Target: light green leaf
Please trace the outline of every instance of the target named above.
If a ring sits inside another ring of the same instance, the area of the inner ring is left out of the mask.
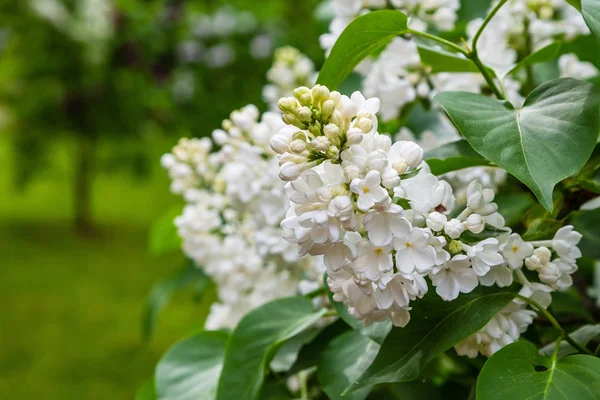
[[[372,388],[370,387],[363,388],[346,396],[341,396],[342,392],[360,376],[369,366],[379,351],[380,345],[369,338],[355,331],[350,331],[332,340],[322,354],[317,370],[317,376],[320,386],[327,395],[330,400],[361,400],[367,397]]]
[[[516,110],[508,103],[477,94],[462,92],[447,92],[439,94],[435,98],[442,106],[464,136],[478,153],[506,170],[527,185],[546,209],[552,210],[552,192],[555,185],[562,180],[574,174],[583,167],[590,156],[598,138],[600,112],[600,97],[598,89],[593,84],[569,78],[562,78],[545,83],[534,90],[528,97],[522,109]]]
[[[506,346],[493,355],[485,364],[479,376],[477,384],[477,398],[488,400],[523,400],[527,399],[536,400],[557,400],[561,399],[594,400],[600,399],[600,358],[586,355],[575,355],[560,359],[540,355],[534,345],[528,342],[521,341]]]
[[[568,3],[574,7],[579,11],[581,11],[581,0],[566,0],[567,2]]]
[[[325,86],[332,90],[336,89],[348,76],[361,61],[389,44],[394,37],[406,33],[408,28],[406,15],[398,11],[386,10],[382,10],[369,13],[357,18],[348,25],[337,40],[319,74],[317,83]]]
[[[240,322],[234,331],[226,350],[224,366],[219,382],[216,399],[221,400],[227,400],[256,399],[259,395],[267,367],[277,351],[284,342],[298,334],[319,320],[324,315],[325,309],[315,312],[311,301],[303,296],[280,299],[266,304],[248,313]]]
[[[171,251],[179,249],[182,243],[181,239],[178,235],[177,229],[174,223],[174,219],[181,214],[182,210],[183,209],[179,206],[172,208],[166,213],[154,222],[150,230],[149,237],[149,249],[151,254],[156,256],[168,253]]]
[[[537,218],[532,221],[529,225],[527,231],[522,235],[523,239],[529,241],[542,240],[546,240],[552,238],[557,231],[563,226],[562,222],[557,220],[545,218]]]
[[[445,302],[432,290],[422,299],[411,302],[411,320],[405,328],[393,328],[386,338],[374,362],[354,385],[350,386],[347,391],[351,392],[366,387],[381,383],[410,381],[418,378],[426,364],[435,357],[482,328],[490,319],[513,299],[517,291],[517,287],[501,288],[480,286],[471,293],[463,294],[453,301]]]
[[[488,224],[486,224],[484,229],[481,233],[475,234],[469,231],[464,231],[461,235],[459,239],[462,242],[471,245],[473,245],[482,241],[489,238],[494,238],[504,234],[509,235],[510,231],[506,229],[500,229]]]
[[[449,143],[425,152],[425,158],[431,169],[432,174],[439,175],[458,170],[475,166],[486,166],[491,164],[488,161],[475,151],[465,139]]]
[[[592,340],[599,336],[600,336],[600,323],[595,325],[585,325],[570,333],[570,337],[576,342],[584,347]],[[558,352],[558,357],[561,358],[568,355],[578,353],[578,351],[567,342],[562,340]],[[541,355],[549,356],[553,354],[556,345],[555,343],[551,343],[538,350]]]
[[[529,55],[519,62],[507,73],[506,73],[505,77],[510,75],[522,69],[535,64],[542,63],[556,59],[556,58],[560,51],[562,46],[562,42],[554,42]]]
[[[583,235],[583,236],[578,246],[581,250],[584,256],[595,259],[600,259],[600,231],[598,228],[600,225],[600,209],[595,209],[593,210],[577,212],[571,222],[577,231]]]
[[[596,40],[600,41],[600,2],[597,0],[581,0],[581,11],[585,21],[593,35],[595,36]]]
[[[156,400],[157,397],[154,377],[144,382],[144,383],[137,391],[135,396],[135,400]]]
[[[218,380],[222,369],[225,350],[229,334],[219,331],[212,332],[206,331],[184,340],[174,345],[159,362],[156,369],[155,377],[158,396],[158,400],[213,400],[215,396]]]
[[[422,63],[431,67],[431,73],[452,72],[479,72],[479,70],[475,64],[470,60],[458,53],[454,53],[435,47],[421,43],[418,46],[419,55]]]
[[[156,326],[159,316],[163,309],[167,306],[172,295],[195,284],[197,294],[200,295],[212,285],[210,279],[206,276],[202,270],[196,267],[193,261],[187,260],[184,268],[176,272],[170,276],[154,284],[148,297],[142,320],[142,335],[145,340],[150,339]]]

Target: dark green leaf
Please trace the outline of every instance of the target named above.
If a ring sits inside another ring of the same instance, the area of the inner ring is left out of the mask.
[[[561,221],[550,219],[544,219],[540,218],[534,220],[530,223],[528,228],[526,232],[522,235],[523,239],[529,241],[542,240],[546,240],[551,239],[554,235],[563,225]]]
[[[535,194],[542,205],[549,210],[553,209],[552,194],[554,186],[562,180],[574,174],[584,166],[590,156],[598,138],[600,114],[599,110],[600,96],[598,90],[593,84],[569,78],[562,78],[545,83],[534,90],[528,97],[522,109],[516,110],[507,103],[477,94],[461,92],[447,92],[437,95],[436,99],[446,111],[457,127],[477,152],[506,170],[527,185]]]
[[[406,15],[398,11],[382,10],[368,13],[357,18],[348,25],[337,40],[319,74],[317,83],[324,85],[334,91],[350,74],[360,62],[383,47],[387,46],[394,37],[406,33],[408,28]]]
[[[288,371],[294,364],[297,360],[300,351],[303,346],[309,343],[318,336],[321,330],[317,328],[311,328],[293,337],[283,344],[273,359],[270,364],[270,369],[275,372],[280,373]]]
[[[507,226],[513,226],[517,224],[521,221],[526,210],[533,205],[535,201],[529,193],[519,192],[514,193],[501,193],[495,197],[494,201],[498,206],[498,211],[505,219]]]
[[[286,376],[290,376],[304,370],[314,367],[316,367],[320,356],[329,343],[331,341],[342,334],[348,332],[350,328],[347,323],[340,319],[324,328],[316,338],[310,343],[302,348],[299,353],[296,362],[288,372]]]
[[[573,289],[568,292],[556,292],[552,293],[552,302],[550,306],[550,310],[553,315],[558,318],[562,317],[566,318],[573,317],[578,317],[590,322],[593,322],[593,318],[583,302],[580,295],[576,290]],[[580,270],[584,269],[583,260],[579,258],[578,262],[578,266]]]
[[[405,328],[394,328],[386,338],[374,362],[353,386],[349,387],[348,392],[381,383],[410,381],[418,378],[423,368],[435,357],[482,328],[486,323],[514,298],[517,291],[517,287],[501,288],[488,288],[480,286],[471,293],[463,294],[453,301],[445,302],[432,290],[422,299],[411,303],[411,320]]]
[[[584,256],[589,258],[600,259],[600,208],[588,211],[578,211],[572,221],[571,221],[577,231],[583,235],[581,240],[579,246]]]
[[[174,219],[181,214],[182,208],[178,206],[171,209],[164,215],[154,222],[150,230],[149,241],[149,249],[151,254],[156,256],[161,255],[180,248],[182,243],[181,239],[178,235],[177,229],[174,223]]]
[[[381,346],[369,338],[355,331],[351,331],[342,335],[331,341],[321,356],[317,371],[317,375],[320,386],[331,400],[341,400],[345,399],[354,400],[360,400],[365,399],[371,390],[371,387],[363,388],[348,395],[343,397],[341,395],[344,390],[351,384],[355,382],[358,378],[368,367],[374,359]]]
[[[154,378],[151,378],[144,383],[137,391],[135,396],[135,400],[156,400],[157,397]]]
[[[445,144],[439,147],[425,152],[425,158],[431,169],[432,174],[439,175],[466,168],[476,166],[486,166],[491,164],[478,153],[474,151],[469,142],[465,139]]]
[[[566,0],[567,2],[568,3],[574,7],[579,11],[581,11],[581,0]]]
[[[470,60],[458,53],[453,53],[440,48],[435,47],[424,44],[419,44],[418,49],[419,55],[422,63],[431,67],[431,73],[450,72],[479,72],[479,71],[475,64]]]
[[[494,238],[499,236],[503,234],[508,234],[509,231],[505,229],[500,229],[490,225],[487,223],[484,229],[480,234],[475,234],[469,231],[465,231],[459,238],[461,242],[471,245],[478,243],[483,240],[490,238]]]
[[[556,59],[561,49],[562,43],[560,42],[554,42],[536,51],[520,61],[505,75],[508,76],[522,69],[535,64],[542,63]]]
[[[485,18],[488,13],[491,6],[492,0],[463,0],[460,2],[461,6],[458,12],[458,16],[460,20],[465,21],[470,21],[479,18]]]
[[[344,80],[339,87],[338,90],[340,93],[345,95],[350,96],[356,91],[360,91],[362,88],[362,79],[363,79],[361,75],[353,72]]]
[[[596,40],[600,41],[600,2],[597,0],[581,0],[581,11],[585,21],[593,35],[595,36]]]
[[[228,337],[227,333],[218,331],[212,332],[206,331],[179,342],[172,347],[157,365],[155,378],[158,395],[158,399],[171,400],[199,400],[203,399],[210,400],[214,399],[220,374],[223,366],[223,360]]]
[[[592,340],[600,336],[600,323],[595,325],[585,325],[572,332],[568,335],[579,344],[584,347]],[[557,356],[560,358],[577,353],[579,352],[566,341],[561,341]],[[555,343],[551,343],[539,350],[540,355],[550,356],[554,352],[556,344]]]
[[[160,313],[167,305],[172,295],[175,293],[196,284],[197,294],[201,294],[206,289],[211,286],[211,282],[201,269],[197,268],[192,260],[187,260],[186,265],[183,269],[164,279],[154,284],[148,297],[142,320],[142,334],[145,339],[149,339],[152,335],[156,326]]]
[[[595,400],[600,398],[600,358],[584,355],[574,355],[559,360],[555,358],[540,355],[534,345],[528,342],[521,341],[506,346],[493,355],[484,366],[479,376],[477,386],[477,398],[489,400],[562,399]]]
[[[235,400],[246,399],[251,400],[259,396],[267,366],[283,343],[308,328],[323,316],[325,309],[315,312],[311,301],[304,297],[291,297],[273,301],[253,310],[242,319],[234,331],[226,351],[224,366],[219,382],[216,399],[221,400],[231,399]]]

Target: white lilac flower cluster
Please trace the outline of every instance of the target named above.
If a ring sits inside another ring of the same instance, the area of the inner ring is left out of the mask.
[[[367,324],[390,319],[394,325],[403,327],[409,322],[411,303],[427,294],[429,283],[443,300],[452,301],[462,293],[469,293],[478,285],[503,287],[512,285],[515,273],[524,286],[523,293],[537,296],[538,292],[564,289],[570,285],[570,274],[576,270],[575,259],[582,256],[576,246],[581,236],[570,227],[562,228],[551,241],[528,242],[506,227],[494,201],[495,191],[483,187],[478,181],[471,182],[466,193],[466,207],[456,217],[452,217],[456,201],[450,185],[432,174],[423,159],[423,149],[412,141],[392,142],[389,136],[377,133],[378,98],[367,99],[357,91],[350,98],[316,84],[312,89],[301,87],[294,91],[294,97],[282,98],[279,103],[286,126],[271,139],[271,146],[279,155],[279,174],[290,194],[290,207],[281,225],[285,239],[297,246],[299,255],[322,255],[327,269],[327,283],[336,301],[345,303],[350,314]],[[496,318],[519,319],[520,326],[528,321],[523,312],[514,312],[510,308]],[[540,284],[527,282],[521,270],[524,266],[539,273]],[[498,237],[479,235],[495,229]],[[514,333],[512,327],[502,323],[500,328]]]
[[[313,61],[294,47],[287,46],[278,49],[275,51],[273,64],[267,73],[268,84],[263,89],[263,100],[269,105],[271,110],[275,111],[278,110],[278,102],[280,98],[292,95],[293,90],[300,86],[312,86],[316,81],[316,73]]]
[[[210,139],[181,139],[169,154],[164,155],[161,161],[172,180],[171,191],[184,197],[186,204],[182,214],[174,222],[183,241],[183,252],[210,276],[217,286],[219,301],[212,306],[206,324],[206,329],[233,328],[248,311],[264,303],[277,298],[310,291],[322,286],[321,273],[314,258],[300,258],[293,247],[281,237],[279,225],[284,218],[289,200],[277,175],[277,158],[268,145],[272,136],[283,127],[280,114],[266,112],[261,118],[257,108],[251,105],[232,113],[229,119],[223,122],[223,129],[214,130],[212,137],[219,150],[212,151],[213,145]]]
[[[570,41],[581,35],[586,35],[590,33],[581,14],[565,0],[509,0],[492,19],[480,38],[478,45],[478,54],[484,63],[500,71],[507,72],[529,48],[532,52],[545,46],[556,40]],[[481,18],[470,22],[467,28],[470,37],[473,37],[483,22]],[[497,5],[496,0],[491,6]]]

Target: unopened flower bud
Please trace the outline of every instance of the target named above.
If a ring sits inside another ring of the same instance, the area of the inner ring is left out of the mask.
[[[310,125],[308,129],[311,134],[316,137],[317,136],[321,136],[321,126],[319,122],[317,121],[316,121]]]
[[[281,180],[286,181],[292,181],[296,180],[299,176],[300,172],[300,169],[297,164],[291,162],[287,162],[280,166],[279,176]]]
[[[305,141],[307,140],[307,136],[305,132],[301,131],[296,131],[292,136],[292,140],[300,140]]]
[[[538,257],[541,263],[545,264],[549,262],[551,258],[552,255],[550,250],[546,247],[540,247],[534,250],[534,255]]]
[[[326,154],[327,158],[331,160],[337,160],[339,157],[339,151],[338,147],[334,146],[331,146],[327,149]]]
[[[341,221],[346,221],[350,219],[354,211],[354,205],[351,199],[347,196],[337,196],[329,203],[328,210],[329,215],[338,219]]]
[[[365,133],[369,133],[372,131],[373,127],[373,121],[370,119],[365,118],[361,118],[354,126],[360,129]]]
[[[297,153],[301,153],[306,150],[307,146],[307,143],[303,140],[301,140],[297,139],[292,142],[289,147],[292,152]]]
[[[549,262],[542,267],[539,271],[539,277],[541,281],[550,285],[554,285],[561,277],[561,272],[559,268],[555,263]]]
[[[344,168],[344,172],[345,176],[348,181],[352,181],[352,180],[360,177],[360,172],[361,172],[359,167],[353,164],[350,164],[345,167]]]
[[[451,240],[449,244],[448,248],[451,254],[457,254],[463,251],[463,243],[460,241],[455,240]]]
[[[478,209],[477,212],[478,213],[484,216],[488,216],[497,212],[498,208],[497,204],[495,203],[489,203]]]
[[[478,234],[482,232],[485,228],[485,220],[482,215],[476,214],[473,214],[469,215],[465,223],[466,228],[471,232],[475,234]]]
[[[433,231],[436,232],[442,231],[448,221],[446,216],[438,212],[431,212],[427,217],[426,222],[426,226]]]
[[[397,174],[402,174],[406,172],[408,168],[408,164],[406,162],[403,158],[396,158],[392,163],[391,167],[399,173]]]
[[[292,97],[283,97],[285,98],[281,98],[278,102],[278,106],[282,112],[283,111],[284,113],[290,111],[297,107],[298,103],[296,99]]]
[[[321,109],[322,111],[322,118],[326,119],[330,119],[328,118],[331,117],[335,110],[336,104],[333,100],[326,100],[323,104]]]
[[[295,89],[294,89],[293,93],[294,97],[296,97],[298,100],[302,95],[306,94],[310,94],[310,90],[308,87],[302,86]]]
[[[355,128],[351,128],[347,133],[347,141],[349,145],[359,144],[362,142],[364,134],[361,129]]]
[[[270,143],[271,148],[278,154],[282,154],[289,150],[290,142],[290,138],[282,134],[276,134],[271,138]]]
[[[495,191],[489,188],[486,188],[482,190],[483,199],[485,202],[486,203],[492,203],[495,197]]]
[[[311,122],[312,120],[312,112],[309,107],[303,106],[297,110],[297,115],[299,120],[303,122]]]
[[[312,89],[311,91],[313,100],[315,104],[320,104],[329,99],[330,93],[329,89],[327,87],[320,85],[315,85]]]
[[[398,174],[394,169],[390,168],[386,168],[383,172],[381,177],[383,186],[386,188],[390,189],[399,186],[401,182],[401,179]]]
[[[290,113],[287,113],[282,116],[282,119],[286,124],[295,126],[301,129],[305,129],[305,126],[295,115]]]
[[[338,126],[334,124],[327,124],[324,129],[324,135],[330,139],[338,138],[340,131]]]
[[[311,105],[313,100],[310,94],[308,93],[304,93],[306,94],[301,95],[299,99],[300,104],[303,106],[309,106]]]
[[[454,239],[458,239],[464,231],[464,229],[465,229],[463,224],[460,220],[456,219],[452,219],[446,223],[444,227],[444,231],[450,238]]]
[[[327,151],[331,144],[330,143],[328,139],[324,136],[318,136],[311,141],[311,143],[313,147],[316,151],[321,152],[323,153]]]

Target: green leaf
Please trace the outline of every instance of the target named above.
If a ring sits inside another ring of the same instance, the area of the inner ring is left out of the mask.
[[[583,302],[579,293],[576,290],[572,289],[567,292],[556,292],[552,293],[552,302],[549,309],[552,315],[559,319],[562,318],[579,317],[589,322],[595,321]],[[578,266],[580,270],[584,269],[583,261],[581,258],[578,262]]]
[[[574,174],[583,167],[590,156],[598,138],[600,113],[600,92],[593,84],[569,78],[562,78],[545,83],[538,87],[528,96],[522,109],[516,110],[508,103],[477,94],[462,92],[447,92],[438,94],[435,98],[442,106],[463,135],[478,153],[509,172],[529,187],[546,209],[553,210],[552,195],[554,186],[562,180]]]
[[[347,308],[343,303],[337,302],[333,299],[332,292],[328,291],[329,300],[342,320],[348,324],[351,328],[368,337],[377,343],[381,345],[392,328],[392,324],[389,320],[382,322],[375,322],[366,328],[363,322],[356,319],[348,313]]]
[[[522,69],[535,64],[542,63],[556,59],[560,51],[562,46],[562,42],[554,42],[529,55],[516,64],[508,73],[506,73],[505,77],[510,75]]]
[[[385,340],[374,362],[353,386],[348,387],[348,392],[381,383],[410,381],[418,378],[424,367],[435,357],[482,328],[489,320],[513,299],[517,291],[516,287],[503,288],[479,286],[472,293],[462,294],[455,301],[445,302],[432,290],[422,299],[411,302],[411,320],[405,328],[393,328]]]
[[[234,331],[227,347],[223,369],[219,382],[216,399],[221,400],[256,399],[259,395],[267,367],[277,351],[284,342],[300,333],[320,319],[327,310],[315,312],[311,301],[304,297],[299,296],[276,300],[255,309],[246,315],[240,322]]]
[[[570,337],[576,342],[584,347],[592,340],[600,336],[600,323],[595,325],[585,325],[570,333]],[[578,353],[578,351],[567,342],[562,340],[558,352],[558,357],[561,358],[569,355]],[[548,356],[552,355],[555,349],[556,343],[550,343],[539,350],[539,354]]]
[[[581,11],[585,21],[593,35],[595,36],[596,40],[600,41],[600,2],[597,0],[581,0]]]
[[[491,164],[473,149],[467,140],[462,139],[454,142],[448,143],[434,149],[425,152],[425,158],[431,169],[432,174],[439,175],[466,168],[477,166],[487,166]]]
[[[558,360],[555,356],[549,357],[540,355],[533,344],[523,341],[519,341],[503,348],[493,355],[485,364],[479,376],[477,384],[477,399],[498,400],[545,399],[549,400],[560,399],[568,399],[589,400],[600,399],[600,358],[584,355],[575,355]]]
[[[499,236],[503,234],[509,234],[510,231],[506,229],[500,229],[488,224],[486,224],[484,229],[481,233],[475,234],[469,231],[464,231],[461,235],[459,239],[462,242],[471,245],[473,245],[482,241],[489,238],[494,238]]]
[[[495,197],[494,201],[498,206],[498,212],[505,218],[506,226],[514,226],[520,222],[526,210],[533,205],[535,200],[533,198],[528,192],[516,192],[514,193],[501,193]]]
[[[173,400],[211,400],[215,398],[218,380],[223,366],[223,360],[228,337],[227,333],[220,331],[205,331],[186,339],[174,345],[158,363],[155,375],[158,399]]]
[[[369,338],[355,331],[350,331],[332,340],[322,354],[317,370],[317,378],[322,389],[327,395],[330,400],[361,400],[367,397],[372,388],[370,387],[365,387],[346,396],[341,396],[342,392],[360,376],[369,366],[379,351],[380,345]]]
[[[566,0],[567,2],[568,3],[574,7],[579,11],[581,11],[581,0]]]
[[[135,396],[135,400],[156,400],[157,397],[154,377],[144,382],[144,383],[137,391]]]
[[[142,320],[142,335],[145,340],[150,339],[156,326],[160,313],[167,305],[172,295],[177,292],[185,289],[195,284],[197,294],[201,295],[205,290],[211,286],[211,282],[201,269],[197,268],[192,260],[187,260],[186,265],[183,269],[176,272],[172,275],[154,284],[148,297]]]
[[[588,211],[580,211],[575,214],[575,216],[571,222],[577,231],[583,235],[583,236],[578,246],[581,250],[584,256],[589,258],[600,259],[600,231],[598,228],[600,225],[600,208]]]
[[[461,21],[470,21],[479,18],[485,18],[488,13],[491,6],[492,0],[463,0],[460,2],[461,6],[458,12],[458,16]]]
[[[454,53],[435,47],[421,43],[418,46],[419,55],[422,63],[431,67],[431,73],[452,72],[479,72],[479,70],[475,64],[470,60],[458,53]]]
[[[389,44],[393,38],[408,31],[407,18],[402,12],[389,10],[382,10],[368,13],[353,20],[345,29],[337,40],[319,74],[317,82],[334,91],[350,74],[361,61]]]
[[[174,219],[181,214],[182,210],[180,206],[172,208],[166,213],[154,222],[150,230],[149,237],[149,249],[151,254],[157,256],[171,252],[180,248],[182,241],[178,234],[177,229],[174,223]]]
[[[551,219],[543,218],[539,218],[532,221],[529,226],[526,232],[522,235],[523,239],[529,241],[542,240],[546,240],[551,239],[554,235],[564,224],[560,221]]]
[[[318,336],[322,329],[312,328],[300,333],[284,343],[270,363],[270,369],[275,372],[280,373],[288,371],[294,364],[297,360],[300,351],[303,346],[309,343]]]

